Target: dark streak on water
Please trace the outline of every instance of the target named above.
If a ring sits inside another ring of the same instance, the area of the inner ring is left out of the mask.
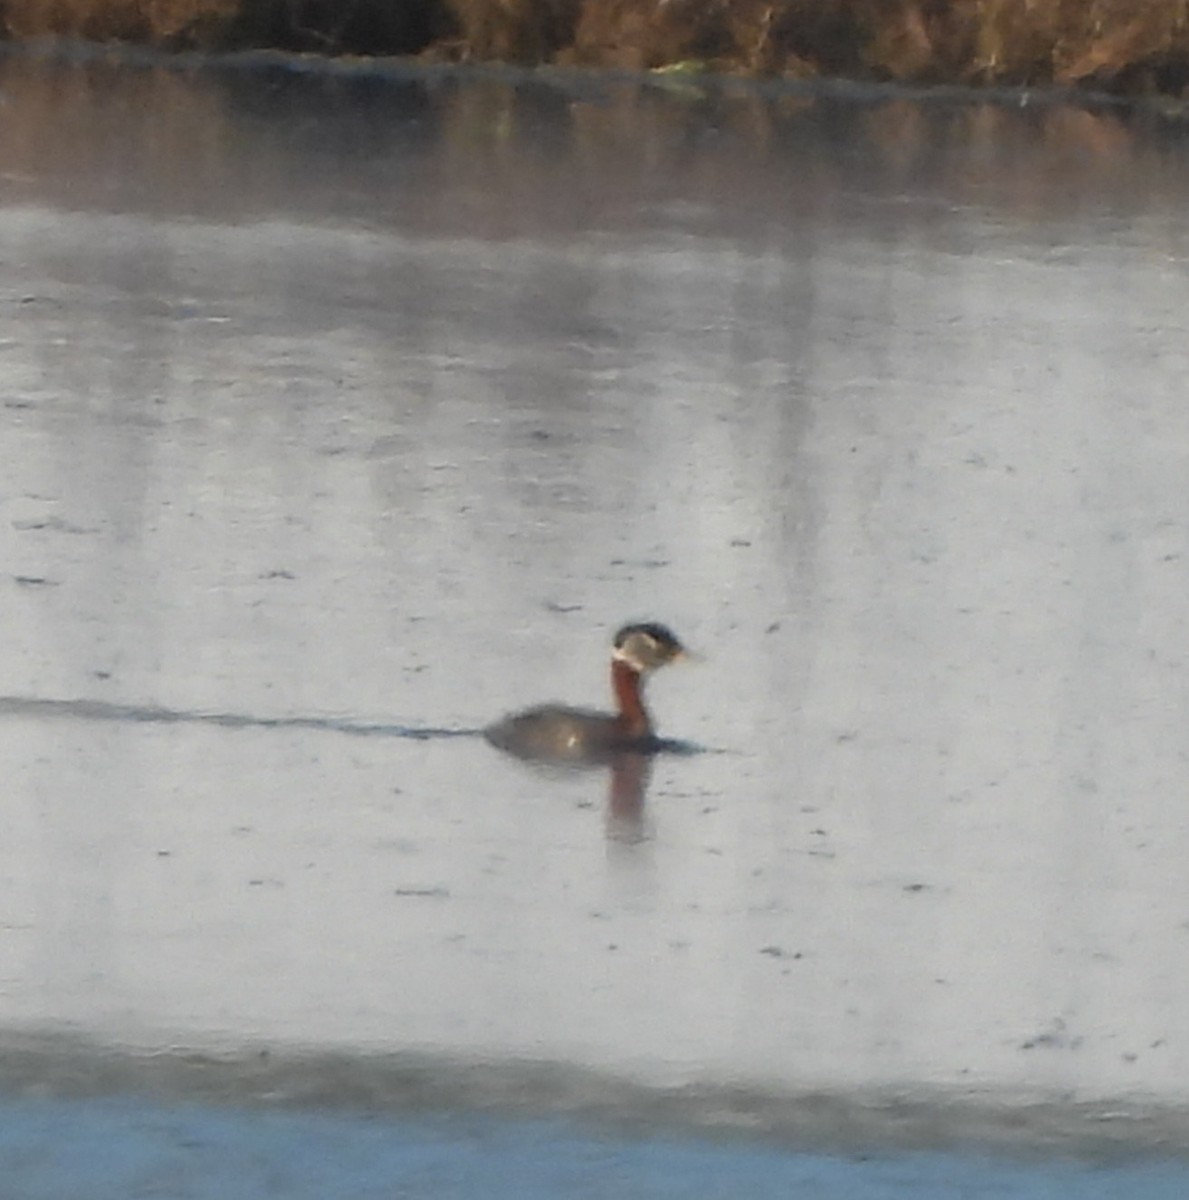
[[[85,699],[70,700],[7,696],[0,698],[0,717],[39,717],[85,721],[102,721],[159,724],[201,724],[233,729],[252,728],[305,729],[359,736],[376,736],[423,740],[481,736],[481,730],[417,727],[388,723],[369,723],[340,718],[299,716],[267,717],[238,713],[185,711],[150,705],[132,705]]]

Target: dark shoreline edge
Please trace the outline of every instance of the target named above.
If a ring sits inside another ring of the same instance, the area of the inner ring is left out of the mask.
[[[804,80],[658,70],[647,71],[556,65],[523,66],[496,62],[444,63],[408,56],[328,56],[269,49],[206,51],[172,51],[128,43],[102,43],[55,37],[0,41],[0,63],[9,60],[53,66],[101,66],[193,73],[203,71],[250,74],[272,72],[345,80],[409,82],[467,81],[502,82],[512,86],[543,85],[579,99],[598,99],[612,89],[627,86],[689,98],[747,96],[769,99],[794,98],[836,100],[873,105],[902,101],[941,106],[987,106],[1022,109],[1078,108],[1087,111],[1132,114],[1179,125],[1189,119],[1189,100],[1162,94],[1121,94],[1069,86],[1030,87],[948,84],[924,85],[825,77]]]
[[[10,1101],[133,1097],[160,1103],[393,1115],[481,1115],[512,1119],[564,1119],[611,1132],[641,1137],[675,1135],[839,1154],[956,1150],[1026,1160],[1057,1155],[1102,1166],[1153,1158],[1189,1162],[1189,1105],[1168,1105],[1152,1099],[1079,1100],[1059,1092],[1018,1095],[993,1089],[915,1085],[853,1089],[814,1087],[767,1088],[755,1083],[703,1077],[665,1084],[635,1080],[610,1071],[546,1060],[471,1058],[443,1052],[307,1048],[259,1043],[229,1047],[179,1044],[166,1036],[159,1047],[114,1045],[76,1031],[0,1032],[0,1096]]]

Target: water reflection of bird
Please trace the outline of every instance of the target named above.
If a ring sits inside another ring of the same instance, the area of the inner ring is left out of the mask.
[[[483,731],[488,741],[498,748],[523,759],[544,762],[577,764],[606,762],[621,754],[651,754],[665,749],[667,744],[657,737],[642,695],[645,678],[662,666],[688,657],[688,653],[668,627],[654,622],[626,625],[615,634],[611,657],[611,681],[618,711],[609,713],[558,705],[539,706],[505,717]]]

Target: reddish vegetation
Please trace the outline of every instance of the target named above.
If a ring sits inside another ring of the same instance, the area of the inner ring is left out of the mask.
[[[9,38],[51,35],[144,42],[171,48],[221,49],[266,45],[295,50],[345,54],[419,55],[448,60],[562,63],[642,69],[681,65],[705,70],[803,78],[824,75],[905,82],[1025,85],[1091,85],[1117,91],[1181,94],[1189,90],[1189,0],[0,0],[0,31]]]

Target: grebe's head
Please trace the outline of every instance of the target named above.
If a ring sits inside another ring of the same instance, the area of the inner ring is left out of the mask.
[[[666,626],[656,623],[641,623],[623,626],[614,637],[612,658],[624,663],[640,674],[648,673],[689,655],[673,633]]]

